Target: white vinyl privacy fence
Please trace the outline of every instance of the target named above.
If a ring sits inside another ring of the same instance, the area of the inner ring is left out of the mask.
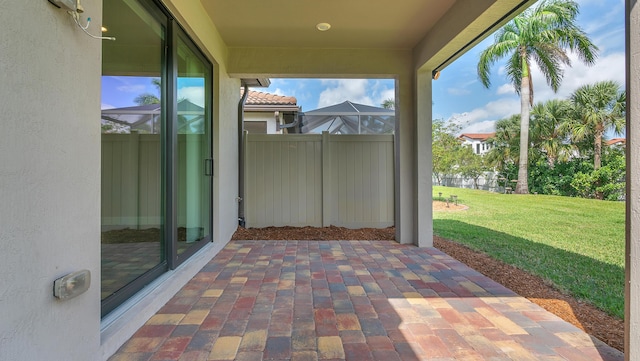
[[[394,225],[394,150],[393,135],[330,135],[326,132],[321,135],[315,134],[294,135],[260,134],[245,134],[245,221],[247,227],[288,226],[341,226],[350,228],[373,227],[383,228]]]
[[[129,134],[102,134],[102,145],[101,214],[103,231],[128,228],[135,229],[157,228],[161,226],[162,209],[161,196],[162,189],[161,158],[161,143],[160,134],[140,134],[133,132]],[[177,221],[179,227],[188,227],[189,217],[203,224],[209,220],[204,219],[208,213],[204,207],[208,207],[208,203],[196,201],[197,192],[187,192],[188,189],[208,187],[201,177],[188,177],[187,174],[198,174],[201,164],[193,162],[194,157],[188,158],[189,153],[200,154],[206,143],[203,134],[179,134],[177,148]]]

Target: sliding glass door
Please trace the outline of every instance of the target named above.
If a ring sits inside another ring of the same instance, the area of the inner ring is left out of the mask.
[[[178,266],[212,238],[212,162],[211,130],[212,66],[170,15],[158,4],[150,0],[112,0],[104,2],[103,23],[107,30],[107,35],[116,37],[116,41],[103,41],[102,112],[101,120],[102,138],[102,248],[102,315],[110,312],[163,273]]]
[[[211,178],[213,170],[212,152],[210,143],[211,135],[211,127],[208,121],[210,108],[209,102],[211,90],[211,85],[208,79],[211,79],[210,66],[188,39],[185,33],[179,30],[177,38],[177,94],[178,98],[177,109],[177,180],[177,203],[178,261],[182,260],[191,253],[197,243],[208,240],[211,233]]]

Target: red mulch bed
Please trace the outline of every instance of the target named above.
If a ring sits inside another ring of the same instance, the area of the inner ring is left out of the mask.
[[[477,252],[463,245],[435,236],[433,245],[449,255],[551,312],[620,351],[624,351],[624,322],[588,304],[579,301],[568,295],[564,294],[546,283],[539,277],[530,274],[524,271],[491,258],[483,253]],[[256,229],[246,229],[239,227],[232,239],[237,240],[395,240],[395,227],[380,229],[371,228],[357,229],[350,229],[332,226],[323,228],[309,227],[272,227]],[[444,207],[440,210],[463,210],[463,206]]]

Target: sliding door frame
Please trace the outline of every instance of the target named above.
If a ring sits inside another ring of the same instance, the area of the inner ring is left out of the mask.
[[[162,261],[158,264],[101,301],[101,316],[105,316],[129,299],[150,283],[166,272],[175,269],[209,242],[213,241],[213,174],[205,174],[208,181],[209,196],[208,203],[209,215],[208,219],[209,231],[202,239],[193,244],[181,254],[178,255],[178,150],[178,91],[177,87],[178,71],[178,56],[177,52],[179,33],[183,34],[181,38],[208,69],[208,76],[205,80],[205,130],[210,129],[210,136],[205,140],[208,154],[207,161],[213,160],[213,129],[212,104],[214,73],[213,64],[159,0],[133,0],[140,4],[154,19],[164,26],[166,32],[163,47],[160,95],[161,93],[161,176],[162,180],[161,191],[161,249]],[[206,173],[207,165],[202,166]],[[106,1],[103,6],[109,6]]]

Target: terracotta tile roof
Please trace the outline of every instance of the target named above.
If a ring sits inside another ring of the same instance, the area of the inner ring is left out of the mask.
[[[249,94],[246,103],[248,105],[297,105],[297,98],[290,96],[283,96],[267,93],[257,91],[249,90]]]
[[[609,146],[617,144],[622,144],[622,145],[626,144],[626,139],[624,138],[614,138],[607,141],[606,140],[606,145]]]
[[[465,138],[467,138],[477,140],[485,141],[490,138],[495,136],[495,132],[491,133],[462,133],[459,137],[460,139]]]

